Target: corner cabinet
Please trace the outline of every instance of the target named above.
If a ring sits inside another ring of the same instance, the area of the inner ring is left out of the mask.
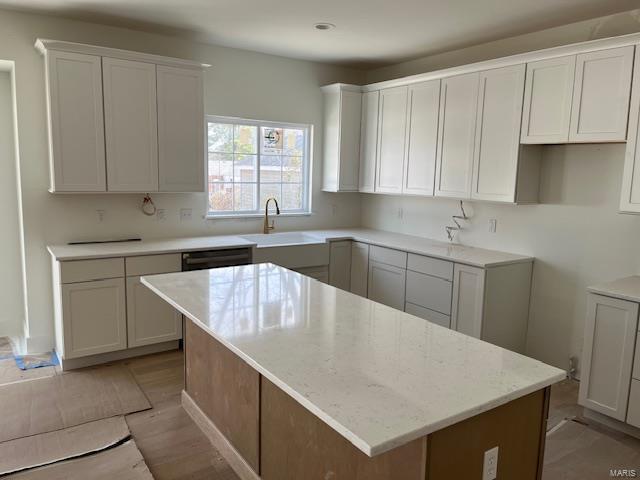
[[[325,117],[324,130],[323,190],[331,192],[357,192],[359,187],[360,141],[361,132],[362,96],[359,86],[340,84],[335,84],[322,88],[324,95],[324,113]]]
[[[202,71],[207,65],[171,58],[81,44],[48,40],[38,40],[35,47],[45,56],[46,91],[50,152],[50,192],[57,192],[192,192],[204,192],[204,144],[205,140]]]
[[[375,191],[376,168],[379,106],[379,101],[380,93],[376,91],[362,93],[362,100],[361,124],[360,145],[359,186],[359,192],[370,193]]]

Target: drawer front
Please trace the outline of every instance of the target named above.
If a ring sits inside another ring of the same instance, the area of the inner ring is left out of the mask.
[[[397,250],[376,246],[370,246],[370,259],[374,261],[405,269],[407,265],[407,253]]]
[[[451,320],[451,316],[447,315],[407,302],[405,308],[405,312],[416,316],[422,318],[431,322],[450,329]]]
[[[84,260],[61,262],[60,268],[61,272],[61,283],[65,284],[96,280],[124,277],[124,258],[108,258],[106,259]]]
[[[640,380],[633,379],[631,383],[631,387],[628,408],[626,422],[631,425],[640,428]]]
[[[131,257],[125,258],[126,272],[126,276],[137,276],[157,274],[177,272],[181,271],[182,263],[181,258],[181,254],[163,254],[161,255],[152,255]]]
[[[453,269],[454,267],[453,262],[415,254],[408,254],[408,261],[407,268],[416,272],[434,276],[451,281],[453,280]]]
[[[635,348],[635,353],[633,369],[632,377],[635,379],[640,380],[640,331],[637,335],[636,343]]]
[[[452,287],[452,283],[443,279],[411,271],[407,271],[406,296],[406,301],[425,308],[431,309],[446,315],[450,315],[451,311]]]

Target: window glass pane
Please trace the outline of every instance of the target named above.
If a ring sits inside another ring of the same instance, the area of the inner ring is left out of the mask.
[[[212,211],[233,211],[233,183],[209,183],[209,200]]]
[[[304,129],[284,129],[284,136],[283,145],[284,153],[288,155],[296,156],[300,156],[304,155]]]
[[[257,182],[257,155],[241,155],[235,154],[234,171],[234,182]]]
[[[300,210],[303,208],[302,201],[302,191],[303,187],[302,184],[282,184],[282,202],[279,206],[284,210]]]
[[[298,183],[302,183],[302,179],[303,157],[282,157],[282,181],[285,182]]]
[[[261,127],[262,137],[262,152],[269,154],[279,154],[282,152],[283,144],[283,128]]]
[[[209,153],[208,177],[210,182],[229,182],[233,181],[233,155],[227,154]]]
[[[246,154],[257,153],[257,133],[258,129],[256,126],[236,125],[234,137],[235,153],[241,153]]]
[[[281,186],[280,184],[260,184],[260,202],[259,204],[261,209],[264,208],[265,203],[268,198],[273,197],[277,200],[281,208],[283,208],[281,201],[281,196],[280,192]],[[275,208],[272,203],[269,208]]]
[[[282,177],[281,173],[282,167],[282,160],[280,156],[272,155],[261,155],[260,162],[260,183],[282,182]]]
[[[232,153],[233,151],[233,125],[216,123],[208,123],[208,148],[209,152]]]
[[[234,184],[234,191],[235,211],[256,211],[256,195],[257,185],[255,184]]]

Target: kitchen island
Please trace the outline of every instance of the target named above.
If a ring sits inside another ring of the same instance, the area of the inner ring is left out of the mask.
[[[141,282],[186,316],[185,346],[186,382],[182,404],[243,479],[448,479],[452,478],[481,479],[485,451],[499,446],[498,479],[540,479],[550,385],[564,378],[564,371],[327,285],[270,263],[253,265],[143,277]]]

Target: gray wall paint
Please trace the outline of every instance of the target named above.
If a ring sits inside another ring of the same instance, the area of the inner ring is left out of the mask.
[[[13,110],[11,76],[8,72],[0,71],[0,217],[2,224],[0,231],[0,304],[2,308],[0,312],[0,336],[19,334],[22,330],[24,315],[22,291],[20,252],[17,181],[14,145]]]

